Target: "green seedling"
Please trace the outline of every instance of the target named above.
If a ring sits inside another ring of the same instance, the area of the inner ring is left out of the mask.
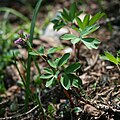
[[[96,22],[105,14],[100,12],[95,15],[94,15],[91,19],[89,14],[88,14],[84,17],[83,22],[79,17],[79,15],[84,11],[78,11],[77,6],[75,2],[70,6],[70,10],[64,8],[63,11],[58,13],[58,14],[52,21],[54,24],[54,30],[58,30],[65,26],[76,31],[79,35],[78,36],[74,35],[71,31],[69,33],[65,34],[60,37],[63,40],[69,40],[77,50],[77,52],[75,52],[77,61],[71,63],[69,60],[71,58],[71,54],[69,53],[65,53],[60,56],[61,57],[56,58],[54,54],[58,51],[65,48],[58,47],[54,47],[47,50],[41,45],[39,49],[35,50],[32,46],[34,29],[35,25],[35,22],[41,2],[41,0],[39,0],[34,12],[34,15],[32,20],[30,32],[30,36],[28,37],[23,34],[23,33],[24,32],[20,33],[20,37],[19,39],[15,41],[15,43],[20,45],[26,47],[28,51],[28,56],[26,72],[26,80],[23,79],[22,76],[20,75],[21,77],[23,80],[26,92],[25,101],[25,105],[26,111],[28,108],[29,98],[31,94],[30,93],[30,70],[32,57],[39,72],[38,71],[41,80],[46,80],[46,82],[45,86],[48,87],[52,87],[57,84],[60,84],[61,87],[68,98],[70,100],[71,104],[75,104],[72,101],[68,91],[73,89],[72,88],[82,89],[82,81],[79,76],[78,73],[79,73],[81,68],[81,64],[79,61],[79,57],[80,43],[82,43],[89,49],[97,49],[100,42],[98,39],[89,37],[89,35],[98,30],[100,26],[96,23]],[[41,71],[38,64],[36,60],[36,57],[40,57],[47,65],[47,67],[45,67],[43,72],[41,72]],[[36,97],[36,98],[41,109],[44,115],[44,117],[46,116],[44,111],[39,97]],[[79,110],[74,110],[79,112],[81,110],[77,109]],[[19,70],[18,68],[19,75],[20,74]]]
[[[101,55],[101,58],[105,60],[109,61],[113,63],[117,66],[117,67],[120,72],[120,49],[117,53],[117,56],[116,57],[111,54],[111,53],[107,51],[106,53],[105,51],[105,55]]]

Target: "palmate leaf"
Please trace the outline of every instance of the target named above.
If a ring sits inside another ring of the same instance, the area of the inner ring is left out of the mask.
[[[48,73],[46,74],[41,76],[40,78],[44,79],[48,79],[46,83],[46,87],[50,87],[48,86],[52,85],[53,82],[58,78],[59,72],[58,70],[55,74],[51,69],[47,68],[44,70]]]
[[[99,44],[100,44],[100,41],[98,39],[94,38],[82,38],[82,40],[81,41],[85,44],[87,48],[92,49],[92,48],[97,49]]]
[[[61,13],[59,12],[58,12],[55,17],[56,18],[54,18],[50,21],[55,25],[57,25],[62,19]]]
[[[100,27],[97,25],[91,25],[93,26],[88,26],[83,30],[82,30],[80,34],[81,36],[82,37],[83,37],[90,34],[91,33],[92,33],[98,29]]]

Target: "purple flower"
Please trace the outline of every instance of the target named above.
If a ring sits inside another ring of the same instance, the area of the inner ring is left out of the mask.
[[[18,33],[19,35],[23,35],[23,30],[21,29]]]
[[[21,38],[19,38],[15,41],[13,42],[16,44],[20,44],[18,45],[24,46],[25,44],[24,40]]]

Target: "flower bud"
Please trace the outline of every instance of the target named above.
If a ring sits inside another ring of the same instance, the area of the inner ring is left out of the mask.
[[[21,30],[23,29],[19,30],[18,34],[21,35],[23,35],[23,30]]]

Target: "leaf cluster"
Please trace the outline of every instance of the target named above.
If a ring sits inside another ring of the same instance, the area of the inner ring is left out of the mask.
[[[48,60],[48,65],[49,63],[50,68],[45,68],[44,71],[46,73],[39,78],[43,79],[47,79],[46,86],[46,87],[50,87],[53,83],[54,85],[55,80],[59,82],[59,75],[60,77],[60,82],[63,87],[67,90],[71,88],[70,87],[74,86],[75,87],[79,88],[82,83],[81,79],[74,74],[76,71],[77,70],[80,68],[81,64],[77,62],[73,64],[69,65],[66,68],[65,65],[67,63],[70,56],[70,53],[67,53],[65,54],[60,58],[58,58],[52,61],[50,60]]]
[[[71,34],[66,34],[61,37],[61,39],[66,40],[70,40],[72,44],[75,44],[79,42],[83,42],[86,47],[90,49],[95,48],[93,49],[97,49],[99,44],[100,44],[100,41],[99,40],[95,38],[92,38],[86,37],[90,34],[96,31],[100,27],[96,22],[106,14],[99,12],[92,17],[91,18],[90,14],[86,14],[84,17],[83,22],[79,17],[82,12],[83,14],[83,11],[79,11],[77,8],[75,1],[72,5],[71,3],[70,9],[71,10],[69,10],[65,8],[64,7],[63,11],[58,13],[57,15],[52,21],[54,24],[54,29],[57,30],[58,30],[65,26],[68,26],[75,30],[79,33],[79,36],[78,36]]]

